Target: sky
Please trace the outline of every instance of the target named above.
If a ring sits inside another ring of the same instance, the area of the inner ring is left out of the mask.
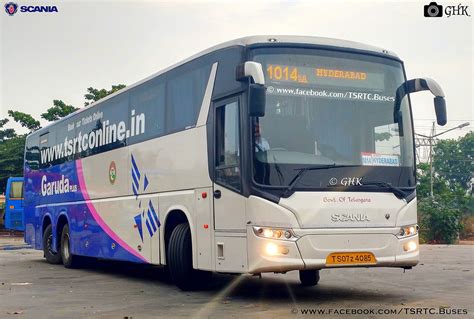
[[[9,109],[30,113],[39,120],[42,112],[52,106],[53,99],[60,99],[77,107],[83,107],[86,87],[110,88],[112,84],[122,83],[129,85],[213,45],[243,36],[265,34],[303,35],[336,38],[361,42],[394,51],[404,61],[408,78],[431,77],[441,85],[446,95],[449,123],[444,127],[436,127],[438,133],[468,121],[471,125],[442,135],[452,139],[474,129],[473,84],[473,1],[437,1],[445,6],[462,4],[469,7],[468,12],[471,16],[456,16],[437,18],[424,18],[423,7],[430,1],[249,1],[31,1],[15,0],[20,5],[56,5],[59,13],[20,13],[10,16],[2,10],[0,14],[0,118],[6,117]],[[411,95],[416,132],[428,135],[434,118],[433,97],[428,91]],[[8,123],[9,127],[20,128],[13,123]]]

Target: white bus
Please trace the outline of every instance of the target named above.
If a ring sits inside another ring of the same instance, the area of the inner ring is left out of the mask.
[[[437,83],[429,79],[406,80],[403,63],[393,52],[354,42],[314,37],[280,36],[251,36],[231,41],[209,49],[101,100],[29,135],[25,152],[25,239],[37,249],[43,249],[47,261],[75,268],[86,257],[122,260],[166,266],[174,282],[182,289],[196,289],[205,284],[212,272],[257,274],[298,270],[303,285],[317,285],[320,269],[350,267],[397,267],[408,269],[417,264],[419,259],[416,195],[414,136],[409,93],[429,89],[435,97],[436,114],[440,125],[446,124],[446,109],[443,92]]]

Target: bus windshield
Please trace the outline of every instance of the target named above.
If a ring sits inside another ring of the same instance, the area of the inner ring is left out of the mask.
[[[287,186],[302,167],[327,166],[328,169],[310,171],[300,180],[301,187],[358,186],[364,182],[386,182],[398,187],[411,187],[415,186],[413,137],[410,107],[406,97],[401,103],[401,120],[394,120],[395,92],[405,79],[401,61],[375,56],[335,51],[291,48],[261,48],[253,50],[253,60],[262,63],[267,91],[265,116],[252,119],[254,180],[258,184],[277,186]],[[349,186],[341,182],[346,177],[359,178]]]

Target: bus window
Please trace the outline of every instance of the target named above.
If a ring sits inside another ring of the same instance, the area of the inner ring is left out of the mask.
[[[22,199],[23,197],[23,182],[19,181],[15,182],[12,182],[11,184],[10,193],[9,195],[10,199]]]

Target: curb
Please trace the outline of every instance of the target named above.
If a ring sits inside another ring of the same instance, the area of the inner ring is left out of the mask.
[[[29,245],[25,244],[26,245],[8,245],[0,246],[0,251],[5,250],[15,250],[24,249],[28,249],[33,248]]]

